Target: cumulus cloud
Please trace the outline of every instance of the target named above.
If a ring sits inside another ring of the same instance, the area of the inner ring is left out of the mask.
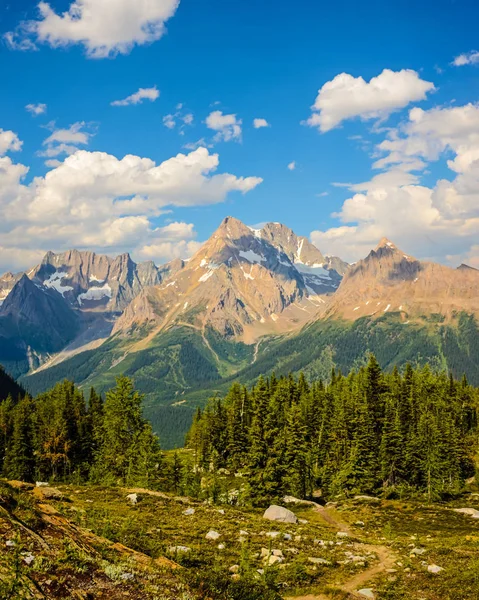
[[[200,206],[223,202],[231,192],[248,193],[263,181],[257,177],[240,177],[227,173],[218,173],[219,157],[203,147],[188,154],[179,154],[159,164],[147,158],[129,155],[121,159],[103,152],[77,151],[42,177],[35,178],[29,183],[24,183],[29,168],[12,162],[10,157],[0,157],[0,239],[3,247],[33,251],[60,250],[74,247],[110,251],[128,250],[146,255],[166,256],[168,247],[160,244],[168,244],[173,257],[173,247],[177,242],[183,250],[193,249],[195,240],[192,225],[174,222],[159,228],[155,224],[158,217],[173,207]],[[4,268],[7,253],[0,259]]]
[[[318,128],[323,133],[335,128],[345,120],[358,117],[364,120],[374,119],[387,117],[391,112],[405,107],[412,102],[426,99],[427,93],[435,89],[433,83],[421,79],[416,71],[410,70],[403,70],[396,72],[385,68],[382,73],[367,82],[361,77],[355,77],[346,73],[339,74],[332,80],[327,82],[319,89],[318,94],[312,109],[312,114],[305,123],[310,126]]]
[[[270,127],[270,125],[266,119],[262,118],[255,118],[253,121],[253,125],[255,129],[263,128],[266,127]]]
[[[38,3],[39,19],[22,22],[14,32],[8,32],[5,36],[6,41],[12,49],[23,50],[35,49],[37,43],[45,43],[54,48],[67,46],[73,44],[82,44],[90,58],[106,58],[129,53],[134,46],[153,42],[160,39],[165,33],[165,24],[175,13],[181,0],[113,0],[74,0],[68,10],[58,15],[48,2],[42,1]]]
[[[459,66],[472,65],[479,64],[479,51],[474,50],[467,53],[462,54],[455,57],[452,63],[455,66]]]
[[[25,109],[29,112],[34,116],[38,116],[45,113],[47,110],[47,105],[43,103],[39,103],[37,104],[29,104],[25,106]]]
[[[12,131],[0,129],[0,157],[10,151],[20,151],[22,147],[23,143],[19,138],[17,134]]]
[[[217,132],[215,136],[215,141],[229,141],[234,140],[238,141],[241,140],[242,128],[242,120],[237,118],[236,114],[224,114],[219,109],[210,113],[207,117],[205,122],[208,128]]]
[[[46,126],[50,129],[51,133],[43,142],[44,149],[37,154],[50,159],[62,155],[72,155],[78,150],[78,146],[87,145],[90,139],[93,134],[89,131],[85,129],[88,125],[84,122],[78,122],[73,124],[68,128],[57,128],[53,122]],[[46,166],[57,166],[54,161],[46,161]]]
[[[296,163],[294,160],[287,165],[288,170],[292,171],[296,169]]]
[[[387,139],[378,145],[377,152],[387,154],[372,165],[383,170],[367,182],[348,186],[353,195],[345,200],[339,213],[332,215],[339,219],[340,224],[325,231],[312,231],[311,239],[329,253],[338,253],[348,260],[356,260],[366,255],[382,236],[390,237],[407,252],[441,261],[456,261],[461,257],[466,261],[472,258],[479,233],[479,105],[469,104],[463,106],[425,110],[415,108],[410,111],[408,120],[397,129],[390,131]],[[421,172],[429,162],[452,155],[446,163],[451,171],[451,179],[440,179],[431,187],[421,185]]]
[[[140,104],[145,100],[148,100],[152,102],[156,101],[160,97],[160,92],[156,86],[151,88],[139,88],[139,90],[122,100],[118,100],[111,102],[111,105],[119,107]]]

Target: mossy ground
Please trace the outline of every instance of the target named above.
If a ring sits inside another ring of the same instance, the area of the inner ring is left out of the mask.
[[[292,525],[267,522],[262,517],[263,510],[213,505],[171,495],[138,491],[138,503],[133,506],[126,501],[126,489],[77,486],[59,486],[63,500],[46,500],[30,489],[17,490],[2,482],[0,489],[0,598],[42,598],[120,598],[174,600],[212,599],[251,600],[278,599],[282,597],[319,599],[356,597],[354,584],[373,589],[376,599],[475,600],[479,597],[479,520],[453,511],[454,507],[479,507],[479,496],[468,495],[449,503],[431,505],[409,500],[383,500],[376,502],[345,500],[324,511],[300,504],[292,508],[302,522]],[[281,550],[285,560],[267,568],[261,556],[262,551]],[[445,569],[437,574],[428,573],[427,566],[434,564]],[[215,541],[205,539],[209,530],[217,531],[221,537]],[[237,564],[240,572],[233,578],[229,568]],[[412,548],[425,549],[423,554],[411,554]],[[323,565],[311,562],[310,558],[329,561]],[[346,529],[349,537],[338,537],[337,532]],[[175,551],[176,546],[189,547],[187,552]],[[195,514],[185,515],[185,510],[192,508]],[[30,552],[33,557],[30,565],[26,562]],[[280,532],[276,537],[269,537],[269,532]],[[165,558],[181,566],[176,569]]]

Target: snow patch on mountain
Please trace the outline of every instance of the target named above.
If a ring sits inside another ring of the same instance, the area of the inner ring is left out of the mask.
[[[240,258],[241,257],[245,259],[249,262],[254,263],[266,262],[266,258],[263,256],[256,253],[252,250],[247,250],[249,251],[239,251]]]
[[[55,271],[48,279],[43,282],[44,287],[46,287],[50,289],[54,289],[64,297],[65,292],[72,291],[73,287],[67,285],[63,285],[62,282],[67,276],[68,278],[68,273],[63,271]]]
[[[78,302],[81,306],[84,301],[99,301],[106,297],[111,298],[112,296],[112,291],[110,286],[107,283],[102,286],[97,286],[89,288],[86,292],[78,295]]]

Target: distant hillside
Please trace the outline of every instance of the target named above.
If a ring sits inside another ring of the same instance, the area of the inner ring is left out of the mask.
[[[0,401],[5,400],[9,395],[16,400],[19,396],[25,396],[25,390],[11,377],[7,374],[0,364]]]

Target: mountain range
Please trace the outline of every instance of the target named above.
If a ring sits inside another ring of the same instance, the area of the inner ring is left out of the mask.
[[[92,385],[103,391],[122,373],[133,376],[139,389],[145,394],[145,410],[166,446],[178,443],[189,424],[194,407],[210,395],[223,392],[235,377],[253,380],[259,373],[301,371],[328,379],[332,366],[346,370],[362,365],[372,350],[386,369],[410,361],[419,365],[427,362],[460,375],[464,371],[473,382],[479,383],[477,315],[479,311],[479,271],[465,265],[454,268],[415,259],[384,238],[366,258],[350,265],[339,258],[325,255],[306,238],[277,222],[256,229],[228,216],[207,242],[189,260],[177,260],[159,267],[150,262],[136,264],[126,253],[116,258],[74,250],[60,254],[47,253],[41,264],[24,273],[0,276],[0,363],[34,394],[67,377],[84,387]]]

